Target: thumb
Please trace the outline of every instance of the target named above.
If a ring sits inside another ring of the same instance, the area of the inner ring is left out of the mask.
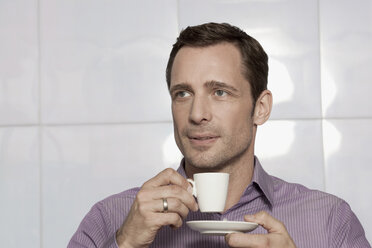
[[[286,231],[284,224],[280,221],[276,219],[264,211],[261,211],[253,215],[245,215],[244,217],[245,221],[250,222],[254,222],[260,225],[270,233],[283,233],[283,231]]]

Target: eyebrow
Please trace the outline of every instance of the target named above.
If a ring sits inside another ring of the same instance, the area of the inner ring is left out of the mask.
[[[234,87],[223,82],[218,82],[220,81],[211,80],[213,81],[209,81],[205,83],[205,86],[208,88],[224,88],[237,93],[238,91],[239,90]]]
[[[233,92],[237,93],[240,91],[234,87],[223,82],[218,81],[214,80],[210,80],[212,81],[207,81],[204,85],[204,87],[213,89],[214,88],[222,88],[227,89]],[[185,83],[181,83],[173,86],[169,90],[171,94],[175,91],[184,90],[192,92],[193,90],[191,86],[189,84]]]
[[[179,83],[181,84],[177,84],[171,87],[169,91],[171,92],[169,93],[171,93],[178,90],[183,90],[192,91],[192,87],[189,84],[185,83]]]

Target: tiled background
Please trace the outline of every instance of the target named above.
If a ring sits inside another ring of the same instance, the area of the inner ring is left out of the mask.
[[[271,58],[269,85],[274,95],[274,108],[271,120],[259,129],[256,152],[264,166],[269,172],[292,182],[300,182],[309,187],[324,190],[347,200],[365,227],[368,239],[372,242],[372,182],[372,154],[370,144],[372,140],[372,103],[370,97],[372,90],[372,0],[277,0],[265,1],[243,0],[172,0],[150,1],[112,0],[108,1],[88,0],[71,1],[55,0],[0,0],[0,247],[65,247],[82,218],[94,203],[107,196],[133,186],[138,186],[165,167],[176,167],[180,156],[173,140],[169,98],[165,82],[165,67],[170,49],[179,31],[186,26],[212,21],[232,23],[242,28],[261,42]]]

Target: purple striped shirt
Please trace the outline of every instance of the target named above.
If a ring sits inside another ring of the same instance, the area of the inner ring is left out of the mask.
[[[253,214],[262,210],[266,211],[271,215],[283,222],[297,247],[302,248],[308,247],[327,248],[345,247],[364,248],[371,248],[365,236],[364,231],[359,221],[346,202],[332,195],[315,190],[311,190],[301,185],[289,183],[269,175],[264,170],[256,157],[252,181],[243,194],[239,202],[223,214],[213,213],[190,212],[186,220],[217,220],[244,221],[243,217],[247,214]],[[95,204],[85,217],[68,245],[69,248],[90,247],[118,247],[115,238],[115,234],[125,219],[135,198],[139,188],[134,188],[109,197]],[[167,226],[160,229],[151,247],[227,247],[223,236],[206,236],[189,229],[185,222],[182,227],[175,230]],[[268,233],[261,226],[250,233]],[[186,176],[182,163],[178,170],[181,175]]]

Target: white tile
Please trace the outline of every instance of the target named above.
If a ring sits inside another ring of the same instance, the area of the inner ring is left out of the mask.
[[[38,122],[38,104],[39,100],[38,73],[38,51],[37,36],[38,32],[37,23],[37,1],[16,0],[14,1],[1,1],[0,4],[0,125],[21,124],[32,124]]]
[[[43,205],[44,247],[65,247],[85,215],[94,203],[112,194],[120,192],[132,187],[139,186],[165,168],[171,166],[177,169],[181,157],[173,138],[173,129],[171,123],[158,124],[91,126],[73,126],[51,127],[45,128],[43,136],[43,190],[44,200]]]
[[[318,24],[318,6],[317,1],[297,0],[259,1],[243,1],[213,0],[203,1],[191,0],[180,0],[180,24],[181,28],[191,25],[196,25],[207,22],[228,22],[241,28],[259,41],[269,56],[269,82],[268,87],[272,90],[274,97],[274,106],[272,119],[295,118],[321,118],[320,91],[319,39]]]
[[[371,71],[372,65],[372,5],[370,0],[358,0],[354,1],[340,0],[322,0],[320,3],[320,17],[321,47],[322,53],[321,57],[322,71],[322,97],[323,111],[326,117],[336,117],[340,118],[351,117],[361,118],[372,117],[372,103],[370,100],[370,93],[372,90]]]
[[[1,201],[0,206],[0,247],[26,247],[35,248],[40,247],[40,212],[39,208],[40,204],[39,161],[38,127],[18,127],[16,128],[0,128],[0,197]]]
[[[294,120],[279,121],[279,120],[268,121],[264,126],[259,126],[256,141],[256,154],[260,160],[265,170],[270,174],[278,177],[290,182],[302,184],[309,188],[314,189],[324,190],[324,176],[323,153],[322,149],[321,120],[310,120],[306,121]]]
[[[177,16],[177,5],[175,1],[168,0],[156,1],[89,1],[41,1],[42,84],[42,119],[44,123],[70,123],[140,121],[162,121],[171,119],[170,106],[170,99],[165,80],[165,68],[170,51],[178,33]]]
[[[372,159],[371,146],[372,134],[371,130],[372,124],[372,119],[341,120],[332,120],[324,121],[323,129],[324,137],[324,148],[326,171],[326,187],[327,191],[340,197],[346,200],[356,214],[363,225],[369,241],[372,242],[372,215],[370,209],[372,209],[371,184],[372,169],[371,165]]]

